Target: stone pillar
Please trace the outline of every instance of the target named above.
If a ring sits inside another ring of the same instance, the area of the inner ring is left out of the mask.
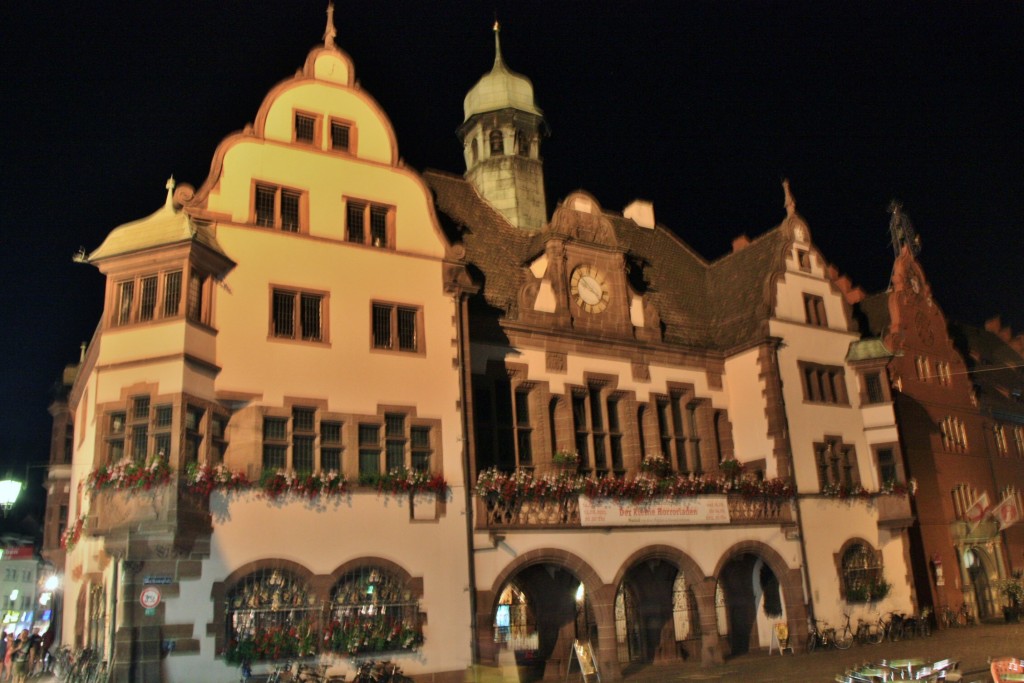
[[[591,605],[598,628],[598,642],[596,646],[597,665],[602,681],[618,681],[622,680],[621,666],[618,661],[615,628],[615,614],[614,607],[616,592],[615,586],[605,584],[591,598]]]
[[[724,659],[718,627],[715,600],[717,581],[712,577],[706,577],[702,582],[693,586],[694,593],[697,603],[701,632],[701,663],[705,668],[723,663]]]

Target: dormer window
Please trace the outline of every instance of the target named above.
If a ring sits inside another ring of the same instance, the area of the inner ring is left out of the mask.
[[[255,192],[254,212],[256,225],[264,227],[275,227],[287,232],[299,232],[301,224],[301,208],[303,193],[271,185],[257,184]]]
[[[801,249],[796,250],[799,269],[804,272],[810,272],[811,268],[810,255],[808,251]]]

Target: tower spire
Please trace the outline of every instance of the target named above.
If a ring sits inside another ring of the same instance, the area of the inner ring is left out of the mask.
[[[493,25],[493,29],[495,40],[495,55],[494,68],[496,69],[503,65],[503,61],[500,42],[500,24],[496,17]]]
[[[327,16],[326,26],[323,38],[325,47],[333,49],[336,48],[334,40],[337,33],[334,23],[334,6],[333,2],[329,2],[326,10]]]
[[[787,217],[793,217],[796,211],[796,204],[791,192],[789,181],[788,179],[783,179],[782,183],[784,192],[784,206],[787,213]]]

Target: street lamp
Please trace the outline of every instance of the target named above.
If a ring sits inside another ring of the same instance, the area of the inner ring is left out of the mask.
[[[0,507],[3,511],[4,517],[14,504],[18,497],[23,486],[22,482],[14,480],[9,473],[7,478],[0,482]]]

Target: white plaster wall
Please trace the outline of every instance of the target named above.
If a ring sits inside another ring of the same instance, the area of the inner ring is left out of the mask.
[[[760,377],[759,350],[752,349],[727,359],[725,366],[725,385],[728,389],[728,416],[731,424],[736,458],[744,462],[764,458],[766,462],[766,478],[775,478],[778,474],[778,467],[772,455],[773,442],[769,437],[764,395],[765,389],[764,382]]]

